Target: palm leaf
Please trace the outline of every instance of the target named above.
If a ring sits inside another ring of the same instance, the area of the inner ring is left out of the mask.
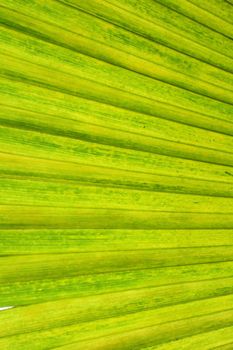
[[[82,349],[89,350],[181,350],[225,350],[233,348],[233,110],[233,9],[231,1],[171,0],[47,0],[1,0],[1,39],[0,188],[0,348],[6,350]]]

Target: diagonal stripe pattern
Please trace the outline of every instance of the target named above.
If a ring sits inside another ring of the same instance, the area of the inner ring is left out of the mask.
[[[181,350],[233,350],[233,18],[233,0],[1,0],[0,63],[0,309],[0,349],[7,350]]]

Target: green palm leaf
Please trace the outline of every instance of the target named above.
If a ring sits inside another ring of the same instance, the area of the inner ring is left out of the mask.
[[[0,7],[1,20],[0,87],[1,100],[0,125],[0,348],[6,350],[42,350],[46,349],[83,350],[233,350],[233,169],[233,3],[229,0],[177,0],[47,0],[2,0]]]

